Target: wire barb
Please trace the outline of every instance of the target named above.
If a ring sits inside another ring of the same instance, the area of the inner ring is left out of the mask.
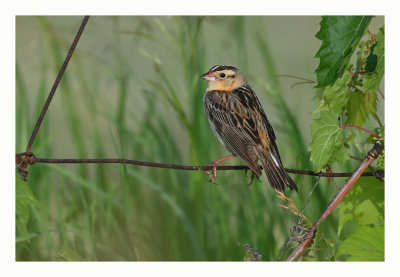
[[[247,252],[247,257],[244,259],[247,261],[262,261],[262,255],[257,251],[256,247],[252,247],[248,244],[241,244],[238,240],[237,244],[240,248],[241,247],[245,248]]]
[[[311,199],[311,197],[321,178],[321,176],[318,176],[318,178],[316,182],[311,190],[300,214],[296,213],[299,218],[298,222],[292,225],[290,229],[290,237],[288,241],[281,247],[280,255],[278,259],[279,260],[281,260],[283,256],[284,250],[285,249],[295,248],[295,245],[290,246],[291,242],[296,242],[300,243],[308,237],[306,236],[310,234],[310,228],[306,228],[301,224],[306,220],[307,222],[309,227],[311,227],[311,223],[308,220],[304,215],[305,210],[309,203]],[[286,202],[286,199],[282,199],[285,200]],[[322,173],[321,171],[320,174]]]
[[[28,173],[27,166],[35,163],[36,158],[32,152],[25,152],[17,154],[16,155],[16,167],[18,170],[19,174],[20,174],[22,179],[25,181],[27,180]]]

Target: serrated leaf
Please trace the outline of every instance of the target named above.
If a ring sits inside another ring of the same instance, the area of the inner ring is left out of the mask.
[[[384,27],[381,27],[376,37],[376,45],[374,48],[374,53],[377,57],[377,64],[375,69],[373,73],[365,75],[364,80],[363,88],[362,89],[364,93],[375,93],[378,91],[381,80],[384,74],[385,60],[385,56],[384,52],[385,48],[384,31]]]
[[[358,225],[375,224],[383,224],[384,220],[384,185],[379,182],[376,178],[372,177],[365,178],[360,178],[352,189],[341,202],[338,207],[339,211],[338,233],[340,233],[344,225],[349,221],[355,221]]]
[[[309,146],[309,150],[311,153],[311,161],[314,163],[315,171],[319,171],[326,166],[332,155],[333,151],[343,143],[343,132],[339,127],[335,118],[330,112],[322,112],[320,118],[314,120],[311,126],[311,131],[312,141]]]
[[[348,103],[348,117],[346,123],[355,125],[362,126],[368,117],[372,114],[376,112],[377,106],[377,92],[370,92],[364,93],[357,91],[350,93],[350,97]]]
[[[347,103],[348,102],[350,93],[346,90],[346,85],[349,80],[350,80],[351,76],[350,72],[346,71],[341,78],[336,80],[333,86],[328,86],[324,88],[323,95],[325,98],[326,102],[332,110],[339,114],[342,112],[343,108]]]
[[[16,229],[20,234],[28,239],[27,225],[30,215],[30,207],[37,207],[38,203],[28,185],[22,180],[18,174],[16,176],[15,202],[16,200]]]
[[[371,226],[358,226],[357,231],[344,240],[339,247],[337,253],[337,258],[341,260],[341,256],[348,257],[346,260],[353,261],[384,261],[384,226],[379,226],[373,225]]]
[[[320,30],[315,36],[322,41],[322,44],[315,56],[321,60],[316,71],[318,83],[316,87],[324,87],[329,85],[333,85],[336,80],[341,77],[346,68],[353,53],[356,48],[358,43],[365,32],[373,16],[323,16],[320,25]]]

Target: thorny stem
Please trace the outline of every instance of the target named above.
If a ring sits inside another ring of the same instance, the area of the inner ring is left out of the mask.
[[[312,227],[308,230],[308,234],[304,238],[303,240],[288,257],[286,261],[294,261],[304,250],[310,246],[313,240],[317,227],[322,220],[326,219],[333,210],[341,201],[344,197],[350,190],[362,174],[377,157],[378,157],[382,150],[382,143],[379,139],[368,153],[366,157],[359,166],[352,174],[352,175],[345,183],[331,201]]]

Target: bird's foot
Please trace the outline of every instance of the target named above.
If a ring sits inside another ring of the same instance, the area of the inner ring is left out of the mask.
[[[248,185],[249,188],[251,186],[253,182],[255,177],[256,177],[256,179],[260,182],[261,182],[260,177],[256,174],[253,172],[252,171],[251,180],[250,178],[250,183]]]
[[[209,177],[209,181],[215,184],[215,181],[217,177],[217,165],[222,162],[234,157],[236,156],[233,154],[230,155],[213,162],[209,163],[208,166],[212,166],[212,175],[209,171],[205,171],[208,177]]]
[[[209,181],[215,184],[216,184],[215,181],[217,177],[217,167],[218,163],[216,162],[211,162],[213,163],[209,163],[208,166],[212,166],[212,170],[211,171],[213,173],[209,173],[211,172],[209,171],[205,171],[208,177],[209,177]]]

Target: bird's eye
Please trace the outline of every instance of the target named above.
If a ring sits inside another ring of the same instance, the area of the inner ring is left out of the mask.
[[[226,76],[225,73],[221,73],[219,76],[222,78],[224,78]]]

